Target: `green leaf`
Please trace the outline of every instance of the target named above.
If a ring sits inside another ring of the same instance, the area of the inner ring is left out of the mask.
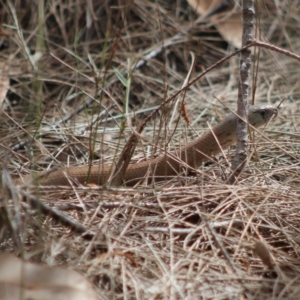
[[[127,87],[127,81],[117,68],[113,68],[115,73],[116,73],[117,76],[120,81],[124,86],[125,87]]]

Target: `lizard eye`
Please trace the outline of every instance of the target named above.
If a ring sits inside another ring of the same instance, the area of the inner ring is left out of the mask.
[[[262,118],[265,119],[266,111],[265,110],[261,110],[260,115],[261,113]]]

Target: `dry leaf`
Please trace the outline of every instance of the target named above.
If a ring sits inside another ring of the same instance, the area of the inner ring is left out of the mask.
[[[241,46],[242,36],[242,16],[241,11],[237,11],[235,8],[235,12],[231,10],[223,12],[221,10],[226,8],[222,0],[188,0],[188,2],[198,13],[204,17],[206,16],[210,16],[210,21],[212,21],[223,38],[226,41],[230,44],[238,48],[242,47]],[[221,13],[218,12],[220,8]],[[227,9],[231,7],[228,6]],[[233,9],[233,6],[230,8]]]
[[[91,285],[85,278],[76,271],[60,267],[51,267],[28,262],[22,260],[11,254],[5,253],[0,255],[0,299],[7,299],[14,300],[23,299],[40,300],[57,299],[61,300],[66,299],[78,299],[82,300],[89,299],[93,300],[98,298]]]
[[[253,251],[261,260],[264,264],[270,268],[273,268],[273,262],[268,248],[265,243],[264,243],[261,241],[256,241],[254,246]]]

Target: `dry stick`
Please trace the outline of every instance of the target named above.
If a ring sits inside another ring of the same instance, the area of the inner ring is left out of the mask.
[[[108,209],[119,208],[125,208],[146,209],[159,209],[161,206],[156,203],[146,202],[133,202],[115,201],[100,201],[102,202],[94,201],[96,202],[88,203],[84,203],[85,208],[86,210],[93,209],[100,206],[102,208]],[[68,204],[56,205],[55,208],[60,211],[67,211],[74,210],[83,211],[83,206],[79,204],[75,204],[69,203]],[[163,206],[169,209],[173,206],[165,204]]]
[[[236,274],[238,274],[238,272],[236,267],[232,259],[221,240],[219,239],[219,235],[217,234],[215,230],[212,226],[212,224],[206,221],[207,225],[206,227],[212,236],[215,242],[217,247],[219,248],[222,253],[224,257],[227,261],[232,271]]]
[[[300,56],[294,53],[276,46],[263,42],[255,40],[257,39],[252,39],[251,41],[251,45],[254,46],[258,46],[264,48],[269,49],[273,51],[278,52],[285,55],[286,56],[296,59],[298,61],[300,61]]]
[[[251,49],[245,49],[241,51],[240,68],[240,82],[238,92],[238,99],[237,103],[238,107],[237,113],[239,116],[237,124],[237,142],[236,151],[232,161],[232,166],[231,168],[232,172],[227,181],[232,184],[234,183],[243,170],[246,164],[247,160],[247,122],[248,108],[249,86],[249,82],[251,62]],[[242,46],[246,45],[251,44],[252,38],[252,32],[254,25],[253,21],[255,13],[254,6],[254,0],[243,0],[243,25]]]
[[[145,227],[145,231],[153,232],[158,233],[166,233],[172,232],[176,234],[186,235],[191,234],[198,234],[199,231],[201,236],[201,231],[203,230],[204,226],[200,224],[200,225],[196,227],[186,228],[177,228],[157,227]],[[216,228],[227,227],[233,223],[233,226],[239,226],[239,227],[243,224],[242,220],[232,220],[216,222],[209,222],[209,226],[211,226],[211,228]]]
[[[3,173],[2,181],[3,181],[2,185],[8,189],[10,195],[12,195],[12,199],[16,201],[16,199],[21,199],[25,202],[29,204],[37,213],[41,213],[42,215],[51,217],[57,222],[69,228],[74,232],[78,234],[81,234],[83,238],[90,241],[95,238],[99,241],[105,241],[105,237],[89,230],[82,225],[78,222],[72,219],[56,209],[50,207],[41,201],[36,198],[36,197],[23,192],[21,188],[15,188],[10,177],[7,172]],[[16,191],[22,195],[18,198],[14,197]]]
[[[52,217],[55,221],[69,228],[74,232],[78,234],[81,234],[83,238],[90,241],[90,240],[94,239],[97,235],[97,234],[89,230],[82,225],[76,221],[72,219],[56,209],[50,207],[41,201],[30,195],[24,195],[24,196],[26,200],[25,201],[37,212],[39,212],[46,216]],[[105,240],[104,238],[100,236],[100,239],[104,241]]]

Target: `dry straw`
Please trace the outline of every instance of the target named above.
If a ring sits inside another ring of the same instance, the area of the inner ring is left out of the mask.
[[[69,165],[117,161],[124,146],[134,130],[142,123],[146,116],[168,99],[173,99],[150,120],[139,134],[133,160],[137,161],[157,154],[161,150],[173,150],[207,130],[207,122],[213,127],[228,111],[216,99],[235,111],[238,85],[238,58],[233,47],[227,44],[210,21],[199,17],[186,1],[169,2],[163,1],[46,1],[43,13],[37,9],[40,1],[5,1],[1,10],[0,56],[10,67],[1,76],[10,79],[9,87],[4,83],[1,123],[1,156],[3,179],[1,214],[1,251],[13,253],[47,265],[64,265],[84,273],[94,285],[100,299],[297,299],[299,292],[299,223],[299,110],[298,99],[300,94],[298,64],[300,19],[298,1],[265,1],[256,7],[256,21],[262,33],[252,43],[261,53],[253,57],[253,78],[250,83],[256,103],[277,105],[284,98],[278,117],[250,141],[248,166],[235,186],[224,183],[230,168],[231,150],[216,158],[218,163],[207,163],[190,177],[182,174],[168,182],[133,188],[71,187],[62,189],[14,188],[9,177]],[[271,254],[274,269],[252,252],[256,240],[262,240]],[[176,99],[184,100],[184,110],[190,121],[188,125],[179,111],[173,111]],[[194,53],[195,61],[189,78],[192,63],[190,53]],[[89,239],[81,237],[85,230],[90,233]],[[69,218],[64,219],[55,214],[56,210]],[[132,126],[123,126],[129,118]],[[181,90],[186,78],[188,85]]]

